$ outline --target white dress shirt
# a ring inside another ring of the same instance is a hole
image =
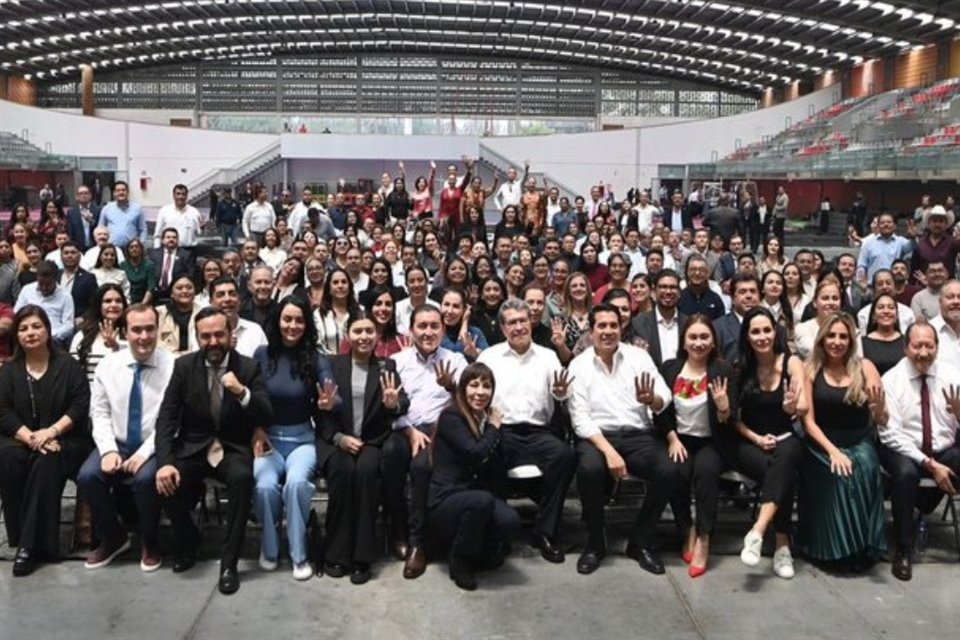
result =
[[[135,359],[128,348],[104,356],[97,366],[91,387],[90,413],[93,439],[101,456],[111,452],[119,452],[119,443],[127,443],[128,414],[130,393],[134,376]],[[164,394],[172,373],[176,357],[165,349],[157,348],[145,362],[141,374],[142,397],[141,430],[142,443],[134,454],[147,460],[155,454],[155,425]]]
[[[659,309],[655,307],[654,312],[656,321],[661,353],[661,363],[676,358],[678,349],[679,333],[677,314],[676,309],[673,318],[669,321],[660,314]]]
[[[281,268],[287,259],[287,252],[279,247],[269,248],[265,246],[259,250],[258,255],[265,265],[269,267],[273,270],[274,277],[278,276]]]
[[[570,412],[575,432],[580,438],[587,439],[604,431],[625,431],[633,429],[645,430],[653,428],[652,409],[636,401],[635,382],[645,372],[654,378],[654,392],[664,401],[664,409],[672,400],[672,394],[648,353],[644,349],[621,343],[613,357],[613,367],[610,371],[596,354],[593,346],[572,360],[569,369],[571,382]]]
[[[541,426],[548,425],[552,417],[554,406],[553,399],[564,401],[565,397],[554,397],[552,389],[554,375],[562,371],[562,366],[554,351],[532,343],[526,353],[520,354],[513,350],[507,342],[501,342],[484,350],[476,360],[489,366],[494,374],[496,389],[492,402],[494,407],[501,411],[504,424],[529,424]]]
[[[309,206],[300,201],[292,208],[288,216],[288,227],[291,231],[294,238],[299,238],[303,224],[308,218]]]
[[[930,320],[930,325],[936,330],[939,341],[937,360],[938,363],[945,363],[955,368],[960,369],[960,337],[945,321],[941,314]]]
[[[159,209],[153,236],[153,248],[160,248],[163,232],[169,228],[177,229],[180,247],[191,248],[196,245],[196,238],[201,232],[202,217],[198,210],[191,205],[187,204],[184,209],[177,209],[174,204],[168,204]]]
[[[915,315],[911,308],[901,303],[897,303],[898,320],[901,332],[905,332],[907,327],[915,321]],[[861,333],[866,332],[866,328],[868,324],[870,311],[873,305],[867,305],[860,310],[857,315],[858,322]]]
[[[395,431],[413,426],[435,424],[442,410],[451,402],[452,394],[437,383],[435,366],[442,364],[450,367],[454,382],[458,382],[462,371],[467,367],[467,362],[463,355],[441,347],[425,358],[416,347],[404,349],[392,356],[401,383],[409,398],[409,407],[406,413],[395,421],[393,427]]]
[[[86,251],[81,258],[79,265],[81,268],[87,271],[91,271],[94,269],[100,253],[100,247],[96,245]],[[116,247],[117,257],[117,264],[118,266],[124,262],[124,255],[122,250],[120,247]]]
[[[507,181],[502,184],[495,195],[494,200],[498,209],[502,211],[506,206],[510,205],[519,206],[522,194],[522,189],[519,180]]]
[[[255,200],[245,208],[242,220],[242,227],[243,233],[246,238],[250,238],[252,233],[263,233],[267,230],[275,226],[276,215],[273,206],[268,202],[261,203]]]
[[[920,463],[927,457],[922,451],[922,428],[920,375],[908,358],[904,358],[882,377],[889,419],[886,426],[880,429],[880,439],[885,446]],[[942,390],[952,385],[960,385],[960,370],[941,362],[936,362],[929,368],[927,381],[930,403],[930,416],[933,453],[937,453],[955,445],[959,419],[948,412]]]

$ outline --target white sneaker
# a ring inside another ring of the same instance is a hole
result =
[[[778,577],[785,579],[789,579],[793,578],[795,574],[792,556],[789,547],[785,545],[775,551],[772,561],[773,571]]]
[[[259,565],[260,569],[264,571],[269,572],[275,571],[278,567],[278,562],[275,560],[270,560],[261,552],[259,559]]]
[[[312,565],[308,562],[298,564],[294,564],[293,571],[293,576],[295,580],[302,581],[307,580],[313,577],[314,573]]]
[[[744,545],[740,555],[741,561],[748,566],[754,567],[760,562],[763,537],[751,529],[744,538]]]

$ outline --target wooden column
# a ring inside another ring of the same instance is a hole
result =
[[[81,103],[83,116],[95,116],[93,81],[94,83],[94,72],[92,67],[88,65],[81,65],[80,69],[81,75]]]

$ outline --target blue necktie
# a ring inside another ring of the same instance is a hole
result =
[[[142,443],[141,433],[142,431],[142,392],[141,375],[144,364],[138,363],[133,363],[134,371],[133,381],[131,387],[128,408],[127,442],[126,447],[131,455],[139,448]]]

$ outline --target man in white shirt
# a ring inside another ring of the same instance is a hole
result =
[[[425,536],[426,508],[431,469],[429,448],[430,438],[442,409],[450,403],[461,373],[468,364],[463,356],[440,346],[444,331],[441,314],[436,307],[425,304],[414,309],[410,323],[414,346],[403,350],[393,356],[402,387],[408,391],[409,409],[393,425],[394,431],[384,444],[381,464],[384,492],[384,507],[390,515],[394,555],[405,560],[403,574],[408,580],[421,576],[426,569]],[[410,507],[408,511],[405,493],[408,471],[410,476]]]
[[[49,252],[44,256],[44,260],[52,262],[56,265],[58,269],[63,270],[63,265],[61,255],[61,249],[65,243],[70,240],[68,233],[65,231],[58,231],[55,235],[55,249]]]
[[[940,299],[940,314],[929,322],[937,332],[939,342],[938,357],[938,362],[944,362],[960,370],[960,280],[951,280],[945,284],[941,290]]]
[[[264,245],[264,233],[275,226],[276,216],[274,208],[267,200],[267,192],[264,186],[258,185],[255,190],[255,200],[249,203],[244,210],[242,222],[242,228],[245,238],[256,240],[258,248]]]
[[[506,171],[506,180],[499,188],[494,197],[494,201],[498,210],[502,211],[507,205],[519,206],[522,194],[522,186],[527,180],[529,172],[529,163],[525,163],[525,167],[522,181],[518,180],[517,170],[513,167],[509,167]]]
[[[96,228],[93,233],[95,245],[83,253],[80,263],[80,267],[88,272],[95,267],[102,247],[110,243],[111,235],[110,230],[106,227],[101,226]],[[123,252],[121,247],[117,246],[116,249],[117,253],[118,265],[122,264],[125,260]]]
[[[58,285],[58,270],[54,264],[44,260],[37,268],[37,281],[27,285],[21,289],[14,307],[15,313],[27,305],[36,305],[42,308],[46,313],[50,322],[52,337],[54,341],[64,348],[68,347],[74,331],[74,303],[71,295]]]
[[[346,259],[345,270],[351,279],[355,296],[359,299],[360,294],[368,289],[370,282],[368,274],[363,271],[362,266],[362,255],[361,250],[355,247],[351,247],[347,252],[345,258]]]
[[[657,522],[679,482],[678,468],[669,458],[665,440],[653,426],[653,414],[661,412],[672,400],[671,392],[647,352],[638,347],[620,343],[620,315],[611,305],[601,304],[592,309],[589,316],[594,345],[573,360],[569,368],[571,382],[570,413],[575,433],[581,440],[577,446],[577,482],[588,533],[587,544],[577,563],[577,571],[586,575],[596,570],[606,553],[604,508],[609,480],[621,481],[631,474],[642,477],[647,483],[647,492],[627,547],[627,555],[635,559],[643,569],[655,574],[664,574],[664,566],[652,546]]]
[[[141,530],[141,570],[148,573],[160,568],[162,560],[159,550],[159,527],[160,505],[155,483],[157,467],[154,438],[155,424],[164,393],[172,373],[175,357],[165,349],[157,349],[158,316],[154,307],[146,303],[129,306],[124,315],[128,348],[109,354],[98,364],[91,387],[90,411],[92,434],[96,446],[79,472],[77,485],[90,506],[101,544],[86,560],[85,567],[93,569],[105,566],[130,547],[130,538],[122,529],[113,497],[115,488],[128,485],[132,491]]]
[[[960,448],[957,441],[960,412],[960,370],[937,360],[938,347],[937,334],[931,325],[922,322],[911,326],[905,336],[905,357],[882,377],[887,410],[887,420],[880,427],[880,459],[891,476],[891,498],[896,546],[892,567],[892,574],[900,580],[910,580],[912,576],[911,555],[915,531],[914,508],[919,505],[922,512],[929,512],[939,504],[942,492],[954,495],[960,488]],[[922,476],[934,478],[939,489],[933,496],[921,496],[918,504],[918,485]],[[883,401],[882,397],[871,401]]]
[[[162,233],[169,228],[174,228],[178,231],[179,246],[188,250],[191,254],[196,244],[196,237],[200,235],[202,222],[201,215],[197,209],[187,203],[188,195],[188,188],[182,184],[176,184],[173,189],[173,203],[164,206],[159,210],[153,236],[153,248],[159,248],[162,243]]]
[[[633,208],[637,215],[637,227],[640,232],[644,234],[650,233],[653,225],[654,216],[660,216],[660,209],[651,203],[649,193],[645,191],[640,195],[640,203]]]
[[[304,223],[308,218],[308,213],[311,207],[315,206],[319,208],[319,206],[314,204],[313,199],[313,194],[311,189],[305,188],[302,192],[302,199],[291,210],[288,219],[288,227],[291,231],[294,238],[299,237]]]
[[[210,304],[225,314],[228,318],[231,327],[233,327],[231,347],[243,356],[252,357],[258,346],[267,346],[267,339],[263,330],[258,324],[239,317],[240,299],[238,286],[231,276],[220,276],[210,284]],[[190,351],[196,351],[199,347],[195,334],[190,335]]]
[[[573,476],[574,466],[574,452],[553,429],[551,423],[554,412],[554,402],[565,401],[568,395],[569,379],[554,351],[533,343],[530,309],[524,301],[514,298],[503,302],[498,313],[498,323],[506,340],[483,351],[477,361],[486,365],[493,371],[496,387],[492,405],[502,413],[501,450],[507,469],[535,464],[542,472],[542,480],[535,496],[540,510],[531,544],[539,549],[542,557],[551,563],[563,563],[564,551],[558,540],[564,500]]]

